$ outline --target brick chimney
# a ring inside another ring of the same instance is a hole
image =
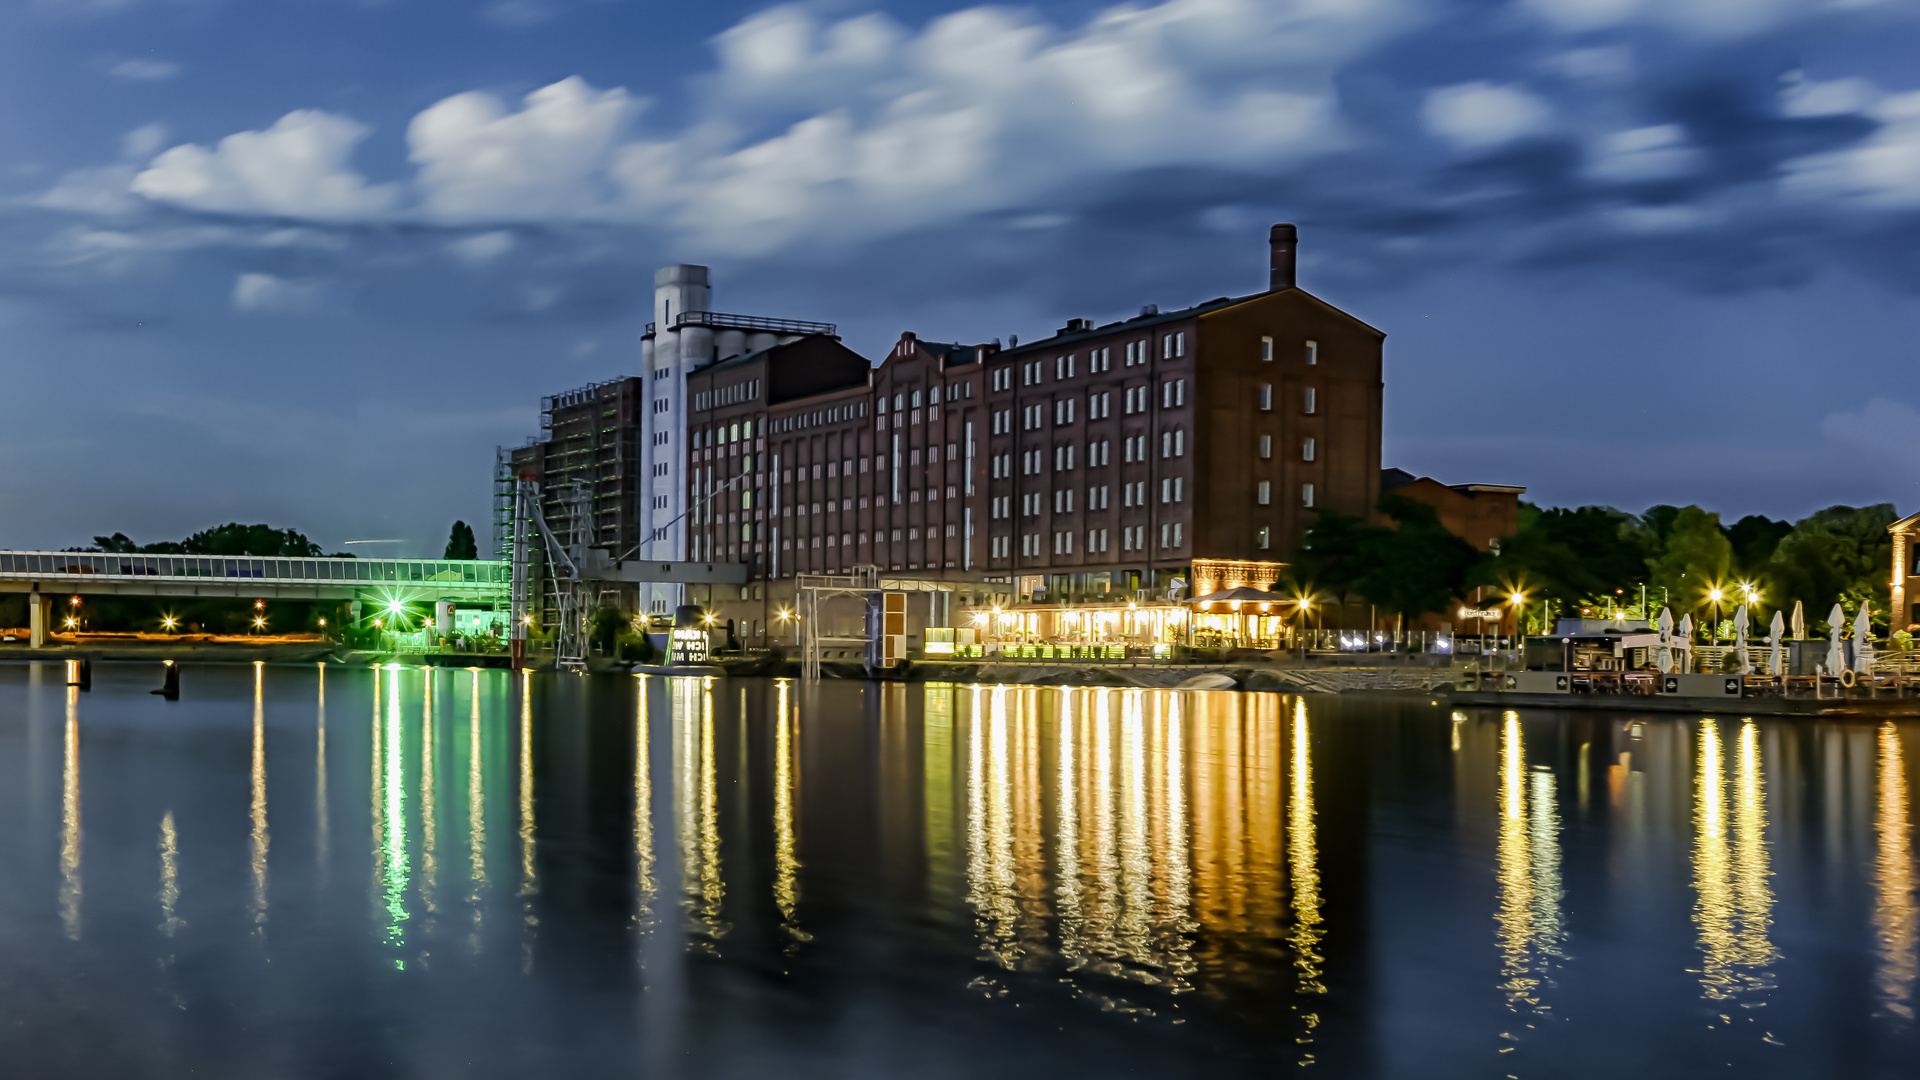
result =
[[[1297,231],[1295,224],[1281,223],[1272,225],[1270,232],[1270,290],[1295,287]]]

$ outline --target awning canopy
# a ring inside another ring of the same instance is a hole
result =
[[[1281,595],[1246,586],[1242,586],[1215,592],[1193,598],[1188,602],[1196,604],[1241,602],[1281,604],[1292,603],[1290,599]]]

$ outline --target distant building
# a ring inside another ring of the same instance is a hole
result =
[[[1448,485],[1429,477],[1420,477],[1399,468],[1388,468],[1381,473],[1380,488],[1382,495],[1391,494],[1403,496],[1434,507],[1442,525],[1482,551],[1490,550],[1497,540],[1514,535],[1518,529],[1519,498],[1527,489],[1520,486],[1481,484]]]

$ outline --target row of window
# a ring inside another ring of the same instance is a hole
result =
[[[699,412],[718,407],[754,400],[759,397],[760,379],[748,379],[740,382],[695,394],[694,408]],[[660,408],[661,399],[656,399],[655,412],[666,411]]]

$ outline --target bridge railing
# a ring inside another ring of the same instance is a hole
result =
[[[499,589],[509,585],[511,567],[505,562],[468,560],[415,560],[296,558],[279,559],[99,553],[0,551],[0,578],[83,578],[89,575],[134,579],[250,579],[268,583],[419,583],[456,588]]]

